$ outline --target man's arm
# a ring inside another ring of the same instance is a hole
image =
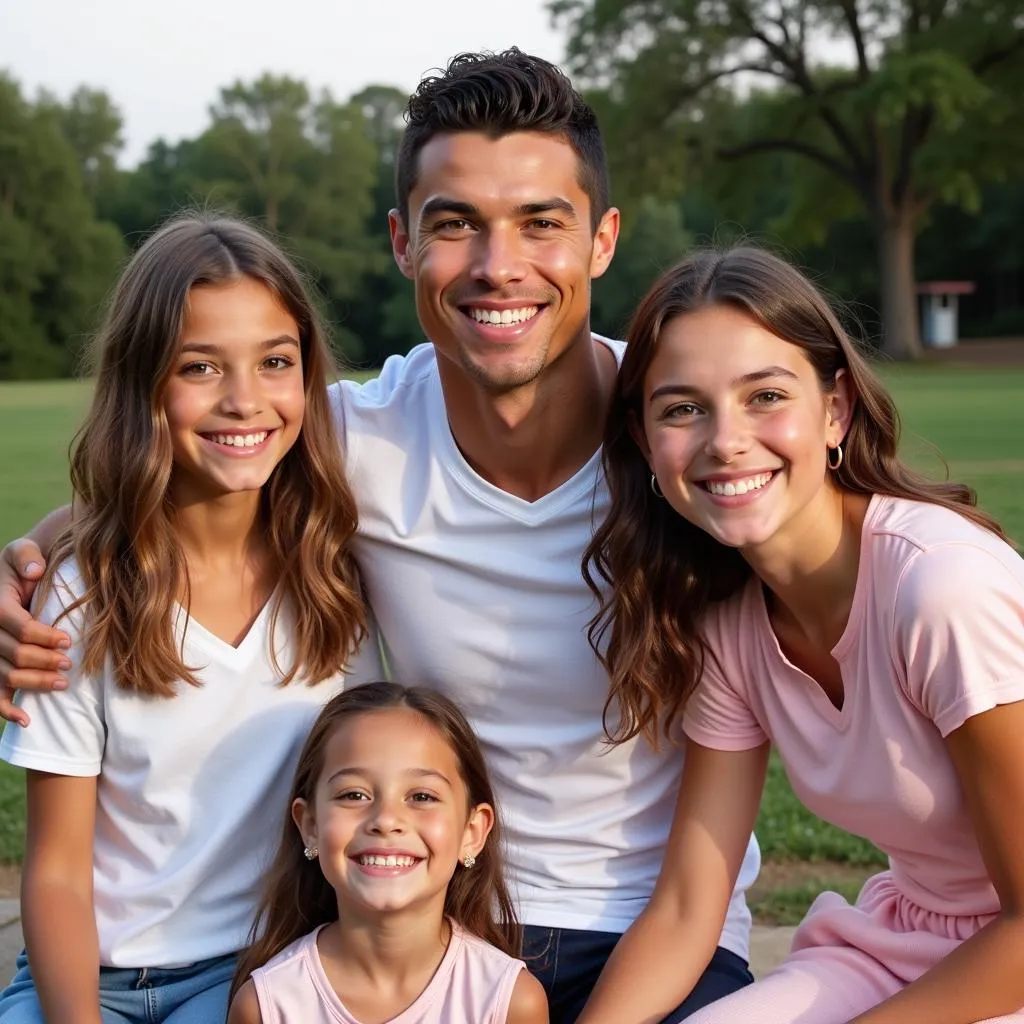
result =
[[[0,551],[0,718],[27,726],[29,717],[12,703],[15,689],[49,690],[66,688],[66,679],[60,674],[71,666],[64,652],[70,645],[70,638],[60,630],[37,622],[28,611],[35,588],[45,569],[45,558],[71,519],[71,506],[65,506],[50,513],[23,538],[13,541]]]

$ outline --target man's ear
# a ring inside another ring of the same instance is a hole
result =
[[[594,236],[590,269],[590,278],[597,278],[603,275],[610,264],[615,252],[620,226],[620,214],[618,209],[613,207],[608,209],[602,217],[595,231]]]
[[[411,256],[409,235],[399,209],[391,209],[388,214],[389,232],[395,261],[402,274],[409,279],[414,278],[414,273]]]

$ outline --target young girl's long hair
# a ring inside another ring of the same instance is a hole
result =
[[[49,561],[55,570],[66,556],[75,555],[85,584],[84,595],[73,605],[86,611],[84,671],[97,673],[109,656],[119,686],[144,695],[173,696],[180,680],[199,685],[175,643],[172,612],[182,591],[188,595],[188,572],[175,532],[175,511],[167,492],[173,469],[171,440],[162,405],[165,388],[174,367],[192,287],[223,284],[246,276],[266,285],[298,324],[305,392],[305,413],[299,438],[272,473],[261,494],[261,524],[279,585],[273,614],[274,624],[285,600],[292,619],[294,664],[282,670],[286,684],[301,670],[308,684],[318,682],[338,672],[367,632],[357,574],[347,549],[356,526],[356,507],[344,473],[326,388],[336,374],[318,313],[296,269],[274,243],[254,227],[233,218],[190,214],[174,218],[141,245],[120,278],[93,347],[95,386],[91,408],[75,440],[71,466],[75,511],[72,524],[59,540]]]
[[[337,920],[339,902],[318,863],[306,859],[303,840],[291,816],[291,804],[300,798],[312,804],[323,767],[326,747],[338,726],[356,716],[393,708],[409,708],[423,716],[438,732],[457,756],[460,775],[467,789],[469,807],[487,802],[494,810],[494,822],[488,839],[471,870],[458,866],[447,891],[443,913],[467,931],[511,955],[519,956],[521,931],[505,879],[502,823],[486,764],[476,736],[459,708],[449,699],[424,687],[408,687],[388,682],[372,682],[342,692],[326,703],[310,733],[300,755],[284,819],[279,846],[266,878],[247,949],[241,955],[232,988],[232,997],[255,969],[317,926]]]
[[[1002,536],[998,523],[975,507],[976,494],[964,484],[931,481],[905,466],[898,457],[900,422],[892,399],[843,329],[827,301],[803,274],[775,255],[748,245],[721,251],[699,251],[661,275],[644,298],[633,316],[604,436],[603,461],[612,500],[608,515],[596,532],[582,559],[584,576],[599,601],[599,611],[590,624],[589,639],[610,675],[610,692],[605,708],[605,728],[611,742],[622,742],[640,734],[657,746],[662,729],[667,737],[699,679],[705,654],[698,627],[707,606],[739,592],[752,571],[736,549],[722,545],[655,496],[650,486],[650,468],[630,433],[630,423],[642,423],[643,381],[656,352],[661,329],[674,318],[715,303],[736,308],[775,335],[803,349],[825,391],[833,390],[838,370],[848,371],[857,395],[851,426],[843,442],[843,461],[834,475],[838,487],[860,494],[884,494],[943,506]]]

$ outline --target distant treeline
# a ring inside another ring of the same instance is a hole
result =
[[[64,103],[47,94],[28,98],[13,77],[0,75],[0,379],[63,377],[78,372],[83,343],[97,322],[105,297],[129,251],[167,216],[190,205],[241,212],[279,235],[314,278],[340,352],[350,362],[370,368],[421,340],[409,285],[390,259],[386,214],[393,205],[393,155],[400,134],[405,93],[389,86],[371,85],[343,103],[290,78],[269,75],[225,88],[210,109],[210,124],[198,137],[173,144],[157,140],[134,170],[117,167],[123,128],[121,115],[107,94],[83,86]],[[795,179],[784,155],[742,172],[717,173],[713,162],[675,187],[648,188],[642,175],[618,173],[628,158],[613,124],[609,136],[615,202],[624,209],[623,237],[611,271],[594,285],[594,327],[603,333],[620,334],[636,301],[656,274],[696,244],[748,237],[777,246],[817,275],[830,292],[846,300],[870,339],[877,337],[880,290],[876,239],[866,215],[853,208],[837,214],[835,203],[803,203],[799,218],[789,215]],[[961,333],[977,335],[1024,333],[1024,174],[980,187],[970,210],[940,202],[934,204],[917,240],[917,279],[971,279],[978,291],[961,304]],[[732,102],[732,117],[754,116],[761,98]]]

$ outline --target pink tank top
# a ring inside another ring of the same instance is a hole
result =
[[[514,985],[524,964],[453,924],[451,938],[445,955],[426,988],[410,1006],[390,1020],[387,1024],[505,1024]],[[251,975],[255,987],[264,1024],[361,1024],[347,1010],[329,984],[318,953],[316,939],[322,927],[292,943]]]

